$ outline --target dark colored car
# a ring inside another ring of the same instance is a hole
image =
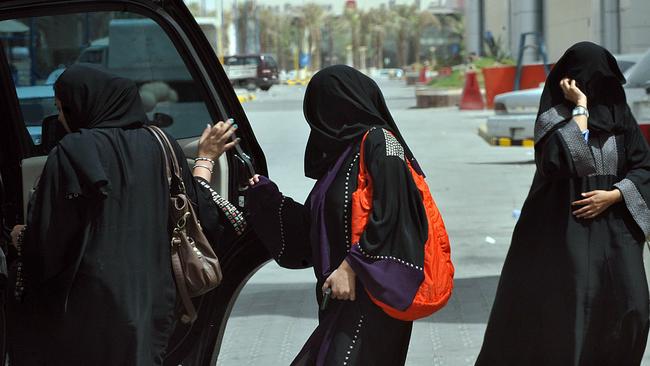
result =
[[[33,51],[25,62],[14,66],[19,70],[17,82],[12,76],[12,67],[5,52],[7,39],[0,37],[0,87],[3,101],[0,105],[0,175],[4,188],[0,219],[9,228],[24,222],[26,204],[46,161],[45,148],[29,136],[41,121],[43,135],[41,141],[50,141],[47,128],[56,118],[50,108],[30,108],[32,101],[22,95],[15,85],[44,85],[46,80],[34,79],[33,75],[46,75],[79,59],[80,54],[97,40],[108,37],[112,46],[106,63],[114,73],[124,76],[135,75],[150,119],[160,123],[182,146],[188,159],[195,156],[199,137],[207,122],[234,118],[239,126],[237,133],[241,139],[240,148],[221,157],[217,164],[212,184],[219,193],[245,211],[247,206],[244,194],[248,178],[254,173],[267,174],[265,158],[233,89],[209,42],[181,0],[8,0],[0,2],[0,20],[17,20],[31,27],[36,37],[23,37]],[[228,318],[238,293],[253,273],[270,258],[256,236],[250,230],[234,241],[219,243],[218,250],[225,280],[217,289],[195,299],[199,313],[197,321],[191,326],[179,324],[170,342],[165,365],[215,365]],[[110,22],[142,18],[144,32],[111,33]],[[0,333],[0,355],[4,358],[4,346],[7,335]],[[0,315],[0,330],[4,328],[3,311]],[[120,48],[130,55],[119,55]],[[128,66],[121,61],[129,59]],[[32,73],[37,66],[39,73]]]
[[[250,90],[257,88],[266,91],[279,82],[278,71],[278,67],[276,62],[272,55],[264,54],[253,54],[249,55],[241,55],[225,56],[224,63],[228,71],[229,76],[234,85],[245,87]],[[248,74],[246,70],[256,70]]]

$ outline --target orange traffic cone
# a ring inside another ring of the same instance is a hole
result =
[[[465,85],[462,93],[460,105],[460,110],[481,110],[485,108],[485,106],[480,89],[475,71],[467,71],[466,76]]]
[[[427,71],[427,66],[424,66],[420,68],[419,79],[418,81],[422,83],[427,83],[428,81],[426,75]]]

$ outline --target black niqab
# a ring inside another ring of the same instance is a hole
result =
[[[575,106],[566,100],[560,86],[560,81],[566,77],[576,80],[577,86],[587,95],[589,114],[589,130],[597,132],[622,132],[624,128],[623,120],[626,104],[625,94],[622,85],[626,82],[613,55],[603,47],[590,42],[579,42],[568,49],[555,65],[547,78],[540,102],[539,115],[558,105],[564,105],[570,110]]]
[[[389,111],[381,91],[376,83],[370,78],[353,68],[343,65],[335,65],[323,69],[314,75],[306,90],[303,108],[305,117],[311,128],[311,132],[306,148],[304,166],[306,176],[315,179],[321,178],[352,142],[356,142],[372,127],[384,128],[392,132],[403,146],[407,157],[419,173],[423,175],[409,148],[398,129]]]

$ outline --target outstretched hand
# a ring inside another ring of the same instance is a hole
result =
[[[208,125],[202,134],[199,140],[198,155],[196,156],[210,159],[215,161],[225,152],[231,149],[239,143],[241,139],[230,140],[237,129],[237,126],[231,119],[226,122],[221,121],[212,126]]]

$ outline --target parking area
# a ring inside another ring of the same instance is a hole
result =
[[[452,240],[453,257],[457,269],[455,294],[448,306],[436,315],[415,323],[407,365],[469,365],[473,363],[479,349],[501,267],[515,222],[513,211],[520,208],[526,196],[534,169],[532,148],[501,148],[490,146],[477,135],[477,129],[490,112],[460,112],[455,108],[433,109],[414,109],[413,89],[398,81],[379,81],[397,123],[427,175],[427,180],[442,212]],[[270,262],[256,274],[244,289],[233,311],[223,342],[219,365],[288,365],[317,324],[314,279],[312,269],[296,271],[283,269]],[[302,113],[303,87],[279,85],[266,92],[259,92],[255,101],[243,105],[268,159],[270,174],[285,194],[299,201],[305,199],[313,182],[303,176],[302,158],[308,132]]]

